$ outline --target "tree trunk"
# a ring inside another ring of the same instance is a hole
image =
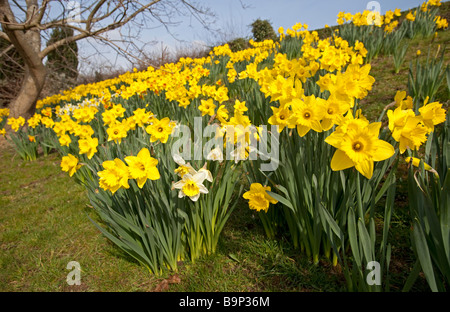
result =
[[[11,111],[11,116],[16,118],[20,116],[26,116],[30,109],[34,109],[35,104],[44,85],[46,77],[46,69],[43,63],[43,58],[40,54],[41,50],[41,35],[39,29],[31,29],[24,31],[12,28],[9,23],[17,23],[13,13],[7,2],[0,0],[0,6],[2,15],[1,25],[9,40],[14,46],[24,62],[25,66],[25,76],[21,88],[17,97],[10,103],[9,107]],[[39,15],[34,12],[39,8],[37,0],[26,0],[27,8],[27,20],[31,21]]]
[[[46,77],[46,69],[44,65],[40,64],[41,66],[31,69],[27,67],[25,73],[24,79],[20,90],[16,98],[9,104],[11,115],[12,117],[25,116],[29,115],[34,108],[35,104],[38,99],[44,85]]]

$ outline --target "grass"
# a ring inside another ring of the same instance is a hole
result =
[[[394,101],[394,97],[397,91],[408,91],[408,79],[410,64],[412,62],[414,67],[417,58],[421,61],[425,62],[429,48],[433,56],[438,50],[440,56],[446,44],[450,43],[450,31],[438,31],[438,37],[434,40],[431,38],[417,38],[410,40],[405,40],[409,45],[405,59],[398,73],[395,73],[393,56],[380,56],[374,59],[371,63],[371,70],[370,74],[376,79],[371,91],[360,103],[363,113],[372,121],[376,120],[385,106]],[[448,107],[449,96],[449,92],[445,78],[436,95],[436,100],[446,104]],[[444,67],[450,63],[450,46],[447,46],[444,57]],[[417,51],[421,50],[421,54],[418,58]]]

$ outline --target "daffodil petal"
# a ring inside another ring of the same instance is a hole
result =
[[[382,140],[378,140],[377,145],[377,149],[373,156],[373,160],[376,161],[382,161],[389,158],[393,155],[394,155],[395,151],[393,146],[387,142]]]
[[[364,176],[369,179],[372,177],[373,173],[373,161],[369,159],[365,159],[355,164],[355,168]]]
[[[333,171],[337,171],[346,169],[354,166],[355,164],[347,155],[346,153],[340,150],[336,150],[336,151],[331,161],[331,168]]]

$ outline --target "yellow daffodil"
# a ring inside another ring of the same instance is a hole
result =
[[[77,170],[81,167],[81,164],[78,164],[79,160],[73,155],[69,153],[67,156],[63,156],[61,162],[61,167],[62,171],[67,172],[68,172],[71,177],[72,177]]]
[[[28,126],[33,129],[40,124],[42,116],[39,114],[34,114],[32,117],[27,120]]]
[[[88,159],[91,159],[93,156],[97,151],[98,142],[98,138],[86,137],[84,139],[80,139],[78,142],[79,146],[79,153],[82,154],[87,154]]]
[[[111,112],[115,117],[116,118],[124,117],[124,114],[126,110],[121,104],[114,104],[112,108],[110,110]]]
[[[145,183],[148,179],[153,180],[157,180],[161,177],[157,168],[158,160],[150,156],[150,152],[147,148],[143,148],[136,156],[129,156],[125,157],[125,161],[127,162],[128,166],[129,174],[132,179],[136,179],[139,188],[142,188]]]
[[[201,100],[201,105],[197,108],[201,111],[202,115],[203,116],[208,115],[213,116],[215,111],[216,106],[213,101],[211,98],[207,100]]]
[[[111,191],[112,195],[113,194],[122,187],[128,189],[130,184],[128,183],[129,177],[129,172],[128,168],[124,162],[117,158],[112,161],[104,161],[102,165],[105,170],[98,172],[99,180],[99,185],[102,189]]]
[[[405,160],[405,162],[409,163],[411,162],[413,166],[418,167],[419,167],[421,160],[421,159],[414,157],[406,157]],[[432,168],[431,166],[425,163],[424,164],[424,169],[427,170],[431,170]]]
[[[278,108],[272,106],[271,108],[273,112],[273,115],[268,119],[269,124],[278,126],[278,132],[281,132],[286,126],[290,126],[290,122],[291,112],[288,106],[280,106],[282,107]]]
[[[117,123],[112,125],[106,130],[106,131],[108,135],[108,141],[113,141],[120,144],[122,139],[127,137],[127,127],[122,123]]]
[[[67,134],[62,134],[59,138],[59,142],[61,146],[69,146],[72,141],[69,135]]]
[[[420,116],[422,119],[423,124],[428,128],[430,132],[434,131],[434,126],[438,124],[443,123],[446,119],[446,113],[445,109],[442,108],[442,104],[438,102],[432,102],[434,103],[430,103],[426,104],[420,108],[419,109]]]
[[[52,118],[47,117],[44,117],[41,119],[41,123],[47,128],[52,128],[55,124],[55,123]]]
[[[6,108],[0,108],[0,117],[8,117],[10,113],[10,109]]]
[[[242,101],[242,102],[238,100],[236,100],[234,105],[234,109],[237,111],[242,112],[240,113],[248,111],[248,108],[246,106],[245,101]]]
[[[139,108],[141,109],[137,109],[132,113],[134,114],[132,117],[136,125],[140,127],[144,126],[146,124],[150,123],[151,119],[153,115],[150,111],[146,111],[146,109],[144,108]]]
[[[389,110],[387,113],[388,118],[389,122],[389,128],[392,133],[405,126],[406,122],[409,117],[414,117],[415,115],[414,111],[411,109],[404,109],[400,106],[393,110]]]
[[[216,117],[219,121],[220,123],[225,124],[226,124],[229,117],[228,111],[225,106],[226,105],[220,105],[216,113]]]
[[[402,110],[411,109],[412,109],[413,105],[413,100],[411,96],[406,96],[406,92],[407,91],[397,91],[396,96],[395,94],[394,100],[396,104],[396,106],[400,107]]]
[[[405,123],[403,127],[396,128],[392,134],[392,136],[396,141],[400,143],[399,148],[401,155],[405,152],[407,148],[414,150],[418,149],[427,139],[428,128],[423,125],[419,116],[411,116],[407,118]]]
[[[11,117],[7,119],[7,124],[11,126],[11,129],[15,131],[16,133],[19,129],[19,128],[25,124],[25,119],[22,117],[15,118]]]
[[[337,98],[332,94],[324,103],[324,111],[325,113],[321,122],[321,126],[324,132],[332,128],[336,124],[338,119],[344,115],[350,108],[350,103],[347,101],[342,101]]]
[[[356,126],[358,124],[354,122],[350,124],[346,125],[346,130],[338,129],[325,139],[325,142],[337,148],[337,149],[331,161],[331,170],[336,171],[343,170],[354,166],[362,175],[369,179],[372,177],[374,161],[381,161],[390,158],[395,152],[392,145],[378,138],[381,123],[379,122],[368,124],[364,127]]]
[[[249,200],[249,208],[258,211],[263,211],[267,212],[270,204],[276,204],[278,201],[274,199],[274,198],[267,194],[267,191],[271,191],[270,186],[263,186],[259,183],[252,183],[249,190],[243,194],[243,198]]]
[[[110,126],[118,122],[115,115],[112,110],[108,110],[102,113],[102,119],[104,123],[104,125],[109,127]]]
[[[292,125],[296,125],[298,134],[302,137],[308,133],[312,129],[317,132],[322,132],[322,127],[320,121],[324,117],[325,113],[325,108],[324,104],[325,100],[317,98],[313,95],[304,98],[304,100],[294,99],[291,103],[292,110],[292,114],[289,121]]]
[[[153,119],[153,123],[150,125],[146,127],[146,132],[151,135],[150,141],[151,143],[155,142],[159,140],[162,142],[160,143],[166,143],[173,130],[174,126],[174,125],[170,120],[168,117],[166,117],[160,120],[156,118]]]

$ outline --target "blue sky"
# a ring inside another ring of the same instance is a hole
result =
[[[181,23],[176,27],[171,27],[171,32],[177,39],[168,33],[164,27],[159,27],[143,32],[141,40],[146,41],[156,41],[160,43],[153,48],[160,51],[161,43],[173,49],[183,44],[178,40],[189,42],[197,42],[209,44],[216,43],[224,39],[232,39],[232,37],[251,37],[251,29],[250,24],[257,19],[266,19],[270,21],[275,31],[281,26],[285,29],[292,27],[296,23],[308,24],[310,30],[321,28],[326,24],[331,25],[336,25],[337,14],[341,11],[353,13],[360,12],[367,9],[374,11],[374,7],[370,5],[371,1],[363,0],[274,0],[196,0],[201,4],[210,8],[217,15],[211,27],[222,30],[223,35],[213,34],[205,30],[199,22],[192,18],[178,19]],[[405,10],[419,6],[425,0],[398,0],[394,1],[383,0],[379,2],[379,10],[383,14],[388,10],[400,9]],[[121,66],[127,69],[128,63],[122,59],[116,57],[116,53],[97,44],[99,50],[97,63],[114,62],[114,66]],[[85,47],[87,55],[92,52],[87,44],[80,42],[80,46]]]
[[[310,30],[324,27],[325,24],[332,25],[336,24],[337,15],[340,11],[344,11],[352,13],[361,12],[366,9],[373,10],[371,6],[367,7],[371,1],[363,0],[277,0],[204,0],[198,2],[210,7],[217,15],[216,27],[225,26],[231,23],[244,31],[243,35],[251,36],[251,30],[249,26],[256,18],[268,19],[276,31],[280,27],[289,28],[299,22],[303,24],[308,24]],[[180,26],[176,28],[175,32],[181,35],[181,37],[188,37],[194,40],[204,40],[205,32],[199,24],[194,22],[190,23],[187,21]],[[425,1],[423,0],[406,0],[386,1],[378,1],[382,15],[388,10],[393,10],[397,8],[404,10],[416,7]],[[243,9],[241,3],[245,4],[247,8]],[[158,34],[154,34],[154,38],[158,38]]]

